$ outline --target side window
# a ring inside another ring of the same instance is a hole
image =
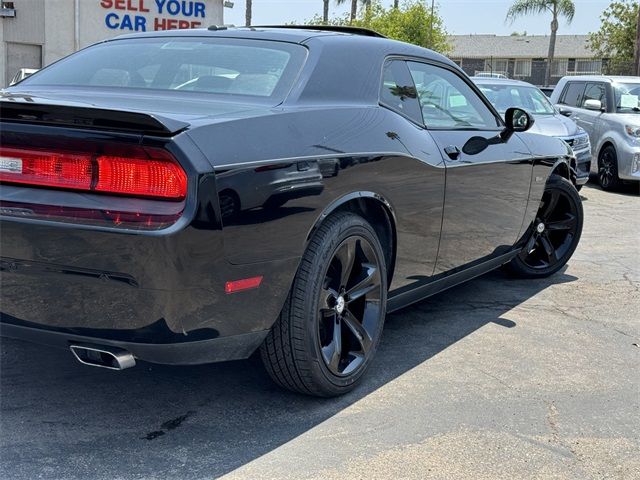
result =
[[[581,106],[584,106],[586,100],[599,100],[602,104],[602,105],[606,110],[606,89],[604,84],[600,83],[587,84]]]
[[[581,82],[569,82],[565,88],[561,99],[559,103],[569,106],[576,107],[582,107],[582,100],[585,87],[585,83]]]
[[[380,96],[380,102],[387,107],[406,116],[416,122],[422,124],[422,117],[415,87],[404,62],[400,60],[392,60],[386,62],[383,68],[383,75]]]
[[[499,121],[482,100],[463,79],[453,72],[447,69],[424,63],[409,61],[407,64],[416,87],[424,122],[429,128],[458,129],[472,128],[487,129],[494,129],[499,126]]]

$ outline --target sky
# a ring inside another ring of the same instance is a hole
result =
[[[508,35],[515,31],[521,32],[525,31],[529,34],[549,34],[551,15],[541,15],[522,18],[512,23],[505,23],[505,15],[513,0],[436,0],[447,31],[451,34],[494,33],[500,35]],[[322,14],[323,0],[253,0],[253,25],[279,24],[295,22],[302,22],[316,14]],[[559,34],[584,34],[598,30],[600,14],[607,8],[611,0],[574,0],[576,7],[576,14],[572,23],[568,26],[564,19],[560,21]],[[234,9],[225,8],[224,17],[225,24],[245,25],[245,0],[234,0]],[[335,6],[335,0],[331,0],[330,15],[341,14],[351,9],[348,2],[341,6]],[[383,4],[391,5],[393,0],[383,0]]]

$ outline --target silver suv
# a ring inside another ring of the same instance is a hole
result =
[[[563,114],[567,115],[588,132],[591,141],[593,156],[593,165],[597,165],[598,178],[603,189],[615,189],[625,180],[640,181],[640,77],[590,76],[571,76],[562,78],[554,90],[551,99]]]

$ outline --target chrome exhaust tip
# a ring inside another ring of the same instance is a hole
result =
[[[86,365],[114,370],[121,370],[133,367],[136,365],[135,359],[132,354],[125,350],[117,347],[105,346],[99,346],[80,344],[74,344],[69,346],[72,353],[79,362]]]

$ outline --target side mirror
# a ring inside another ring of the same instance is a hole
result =
[[[584,102],[584,108],[588,110],[599,111],[603,111],[602,101],[594,99],[589,99]]]
[[[505,121],[507,129],[516,132],[523,132],[529,130],[533,125],[535,121],[533,117],[526,111],[522,109],[513,107],[507,109],[505,113]]]
[[[560,107],[558,110],[558,112],[562,115],[566,117],[570,117],[571,116],[573,112],[564,108]]]
[[[514,132],[525,132],[531,128],[535,122],[534,118],[526,111],[520,108],[512,107],[506,110],[505,115],[505,120],[506,128],[500,135],[500,136],[504,142],[509,140]]]

